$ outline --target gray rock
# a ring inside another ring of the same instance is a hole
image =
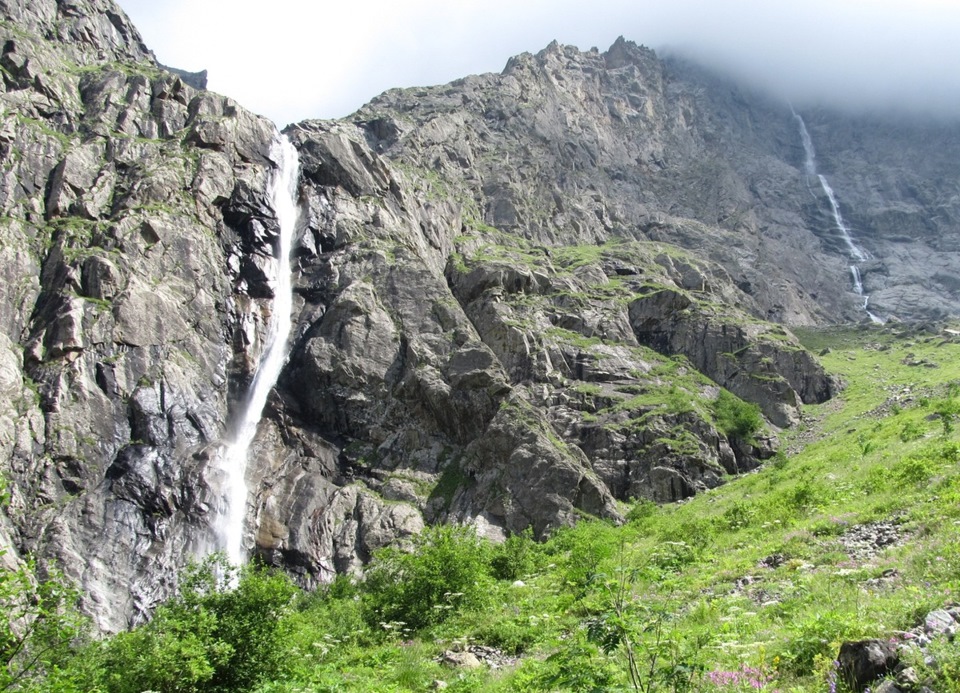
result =
[[[875,687],[871,689],[876,693],[902,693],[901,688],[896,685],[893,681],[885,680],[880,683]]]
[[[934,610],[927,614],[924,620],[924,628],[925,632],[933,636],[944,634],[950,629],[956,627],[956,622],[953,616],[946,610]]]
[[[920,683],[919,675],[914,667],[907,667],[897,673],[896,682],[900,685],[909,690],[918,688]]]
[[[863,640],[843,642],[838,655],[839,669],[841,675],[850,687],[856,690],[861,690],[879,678],[892,672],[899,661],[896,646],[889,641],[879,640]]]
[[[478,668],[482,666],[481,661],[471,652],[467,652],[445,651],[442,656],[442,663],[450,666],[469,669],[474,668]]]

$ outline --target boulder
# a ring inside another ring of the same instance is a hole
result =
[[[883,640],[870,639],[858,641],[850,641],[842,643],[838,656],[839,670],[842,677],[853,690],[860,691],[878,679],[894,671],[899,662],[899,656],[896,644],[892,642]]]

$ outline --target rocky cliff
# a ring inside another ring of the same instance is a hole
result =
[[[824,191],[804,170],[804,150],[797,123],[788,104],[774,102],[679,60],[661,61],[652,51],[620,39],[605,54],[553,44],[536,55],[524,54],[511,59],[501,74],[469,77],[442,87],[388,91],[360,111],[353,120],[367,129],[370,143],[387,157],[427,171],[474,205],[475,213],[495,227],[545,245],[604,242],[611,237],[669,242],[720,264],[745,295],[739,299],[752,314],[788,325],[862,320],[862,301],[852,290],[846,259]],[[857,117],[819,109],[804,114],[817,153],[818,170],[829,178],[854,236],[872,258],[864,268],[864,287],[878,313],[889,319],[934,319],[958,313],[958,295],[948,275],[957,262],[956,160],[960,150],[957,123],[890,116]]]
[[[585,513],[618,520],[620,499],[678,500],[755,466],[775,451],[775,435],[730,431],[716,415],[721,387],[757,404],[774,427],[794,423],[801,403],[828,399],[838,388],[781,324],[860,320],[863,304],[850,289],[845,259],[831,242],[824,203],[803,173],[803,150],[790,110],[621,40],[604,54],[557,46],[512,59],[502,74],[471,77],[444,87],[388,92],[344,122],[309,121],[287,128],[301,158],[293,330],[289,359],[264,413],[247,470],[246,548],[312,584],[360,567],[378,547],[407,538],[430,522],[467,521],[492,538],[527,529],[541,536]],[[214,525],[223,510],[222,448],[261,354],[274,291],[277,221],[267,193],[274,125],[157,63],[122,12],[108,0],[4,0],[0,142],[3,163],[0,262],[0,471],[12,484],[0,538],[17,555],[32,553],[79,582],[102,629],[114,630],[147,616],[190,556],[218,548]],[[819,112],[808,117],[822,162],[872,259],[864,275],[874,310],[907,319],[956,314],[956,175],[949,176],[956,129],[943,124],[911,125],[902,137],[891,125]]]

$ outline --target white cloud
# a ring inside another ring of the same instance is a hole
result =
[[[868,103],[905,102],[960,110],[960,6],[951,0],[811,0],[783,2],[768,0],[525,0],[373,0],[345,2],[281,0],[120,0],[162,62],[189,70],[209,69],[210,87],[281,123],[311,117],[337,117],[346,115],[388,87],[443,83],[474,72],[499,71],[510,56],[523,51],[537,52],[553,39],[586,49],[594,45],[604,50],[619,35],[656,48],[671,46],[776,89],[793,99],[824,99]]]

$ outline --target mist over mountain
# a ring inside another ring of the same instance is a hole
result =
[[[210,69],[211,87],[282,124],[312,117],[344,117],[387,88],[442,84],[467,74],[501,72],[507,57],[557,41],[584,49],[609,46],[619,34],[657,50],[660,55],[682,55],[805,107],[816,105],[957,115],[960,111],[960,79],[953,67],[959,63],[960,8],[940,0],[811,1],[800,3],[773,3],[754,0],[709,3],[699,0],[583,1],[451,3],[436,0],[400,5],[382,0],[362,4],[311,5],[293,0],[278,0],[267,13],[255,2],[208,2],[124,0],[124,5],[162,62],[195,70]]]
[[[135,27],[111,0],[5,0],[3,11],[0,251],[0,470],[10,482],[11,501],[0,516],[0,539],[10,554],[58,566],[85,591],[85,608],[107,632],[147,618],[189,557],[224,549],[283,568],[308,588],[360,570],[380,547],[405,543],[430,523],[465,522],[492,539],[527,531],[540,539],[586,514],[619,523],[623,501],[639,498],[664,503],[685,499],[760,465],[778,449],[777,431],[797,424],[803,404],[827,402],[842,387],[791,334],[790,327],[898,321],[928,323],[960,315],[960,120],[892,118],[788,103],[621,38],[602,52],[552,42],[536,53],[520,52],[501,71],[461,77],[443,86],[387,90],[345,119],[302,121],[286,128],[286,155],[274,123],[156,61]],[[275,254],[291,232],[290,333],[277,381],[264,398],[247,396],[270,340],[285,280]],[[225,449],[253,398],[264,408],[242,468],[230,468]],[[729,407],[755,414],[748,432],[723,415]],[[283,170],[290,188],[274,183]]]

